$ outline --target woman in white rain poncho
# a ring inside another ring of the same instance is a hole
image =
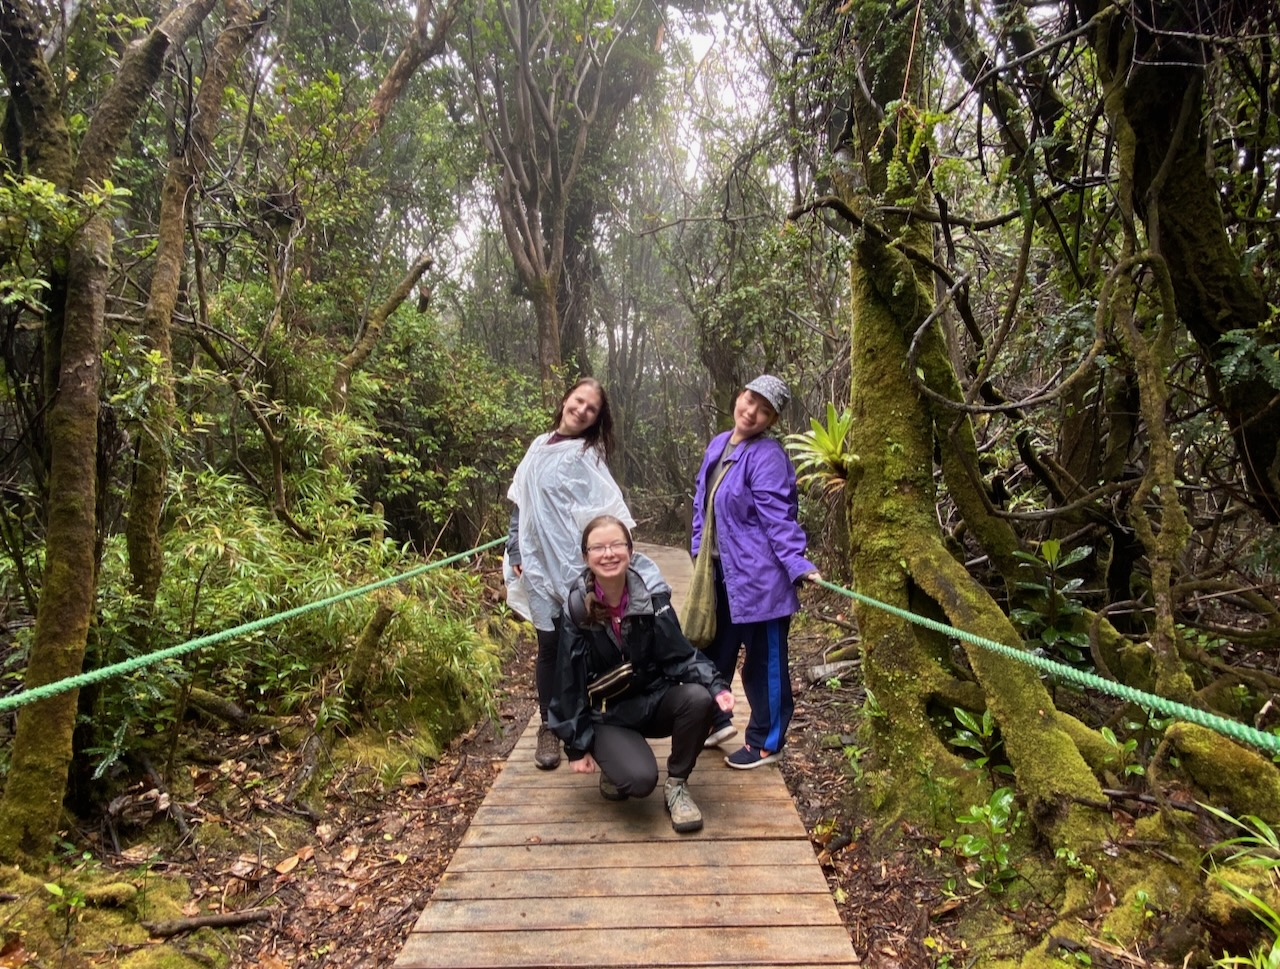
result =
[[[612,416],[603,387],[593,378],[581,378],[566,392],[553,417],[554,430],[536,437],[517,469],[507,496],[513,505],[504,569],[510,607],[535,625],[538,643],[535,675],[541,719],[535,759],[538,768],[553,769],[561,762],[560,742],[547,726],[547,710],[555,680],[562,607],[566,591],[582,570],[580,539],[584,526],[599,514],[613,515],[633,528],[635,522],[605,462],[612,447]],[[670,591],[651,559],[636,554],[633,566],[653,591]]]

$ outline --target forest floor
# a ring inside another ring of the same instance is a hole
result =
[[[313,846],[283,854],[272,842],[269,813],[256,823],[259,853],[234,852],[220,858],[202,847],[200,865],[177,865],[169,871],[189,878],[200,909],[219,907],[228,894],[249,895],[233,907],[270,907],[271,920],[239,927],[231,965],[264,969],[303,966],[367,969],[390,966],[428,900],[494,777],[535,709],[532,646],[522,642],[507,664],[497,703],[498,720],[482,722],[456,740],[429,772],[404,778],[399,786],[384,790],[373,778],[346,777],[330,789]],[[827,678],[806,689],[804,671],[821,663],[830,642],[821,630],[792,636],[792,668],[797,674],[797,708],[782,769],[863,965],[909,969],[934,965],[939,957],[924,945],[926,935],[941,939],[929,913],[947,908],[938,869],[925,858],[935,847],[906,831],[875,846],[865,834],[865,822],[846,799],[851,770],[842,739],[850,710],[862,702],[857,686],[843,686]],[[277,767],[284,772],[292,767],[276,753]]]

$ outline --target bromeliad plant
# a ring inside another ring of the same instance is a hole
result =
[[[795,460],[798,486],[806,487],[812,484],[819,485],[824,496],[832,497],[843,489],[859,458],[848,450],[847,441],[853,420],[852,413],[847,409],[838,415],[833,404],[827,403],[826,424],[812,418],[810,431],[787,435],[783,443]]]

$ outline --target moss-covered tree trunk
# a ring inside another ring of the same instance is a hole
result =
[[[96,473],[102,336],[112,237],[107,217],[94,213],[72,240],[67,258],[65,300],[49,314],[60,327],[57,356],[46,367],[58,380],[47,418],[50,459],[45,569],[25,684],[35,688],[81,671],[96,585]],[[169,47],[188,37],[213,6],[214,0],[194,0],[171,11],[148,35],[130,47],[85,134],[75,166],[68,172],[71,151],[61,105],[47,93],[57,90],[43,60],[39,31],[29,8],[20,0],[0,2],[0,61],[20,123],[23,158],[29,173],[46,178],[65,191],[82,194],[101,185],[120,146],[160,73]],[[0,857],[11,860],[43,858],[58,827],[71,759],[78,693],[71,691],[24,707],[19,714],[8,777],[0,807]]]
[[[947,551],[936,518],[933,473],[935,447],[954,447],[935,422],[906,365],[911,338],[933,307],[910,259],[883,243],[865,239],[856,249],[852,264],[854,452],[861,458],[860,474],[850,500],[852,564],[858,590],[881,601],[946,619],[960,628],[1018,648],[1022,641],[999,606]],[[929,716],[931,704],[956,694],[948,641],[879,609],[863,607],[858,612],[863,637],[865,681],[888,716],[875,718],[878,751],[896,784],[892,793],[906,812],[937,808],[932,786],[942,776],[962,777],[959,760],[947,750]],[[1040,830],[1057,845],[1098,843],[1103,819],[1078,801],[1101,802],[1101,788],[1055,712],[1052,700],[1034,670],[977,647],[966,647],[968,662],[999,725],[1017,783]],[[935,331],[925,336],[923,372],[946,366],[942,336]],[[928,244],[929,233],[911,230],[897,238]]]
[[[143,316],[142,336],[159,360],[158,378],[150,384],[145,417],[139,439],[126,528],[126,543],[135,594],[146,609],[153,603],[163,574],[160,534],[160,519],[166,490],[175,403],[172,374],[171,322],[179,297],[184,262],[187,219],[199,177],[206,170],[216,128],[222,114],[222,96],[230,70],[262,22],[243,0],[225,0],[227,20],[207,61],[184,149],[173,156],[162,187],[155,262],[148,301]]]
[[[81,672],[95,588],[97,418],[99,408],[101,331],[105,312],[106,269],[109,264],[111,235],[104,218],[93,217],[76,237],[70,257],[58,391],[48,418],[48,437],[51,448],[49,514],[46,538],[47,558],[32,646],[24,683],[29,689]],[[74,690],[24,707],[19,714],[8,777],[0,805],[0,856],[11,861],[24,857],[39,858],[46,854],[59,824],[71,758],[78,694]]]
[[[1208,26],[1195,19],[1215,8],[1169,4],[1153,6],[1150,22],[1118,14],[1100,18],[1093,42],[1106,92],[1106,112],[1121,151],[1130,153],[1134,211],[1147,229],[1147,246],[1167,263],[1178,313],[1206,360],[1209,389],[1234,438],[1240,467],[1255,505],[1273,523],[1280,522],[1280,413],[1274,388],[1260,372],[1222,377],[1217,368],[1235,348],[1223,336],[1236,330],[1259,342],[1261,352],[1274,353],[1280,334],[1264,326],[1270,311],[1257,279],[1244,268],[1226,233],[1219,186],[1206,163],[1204,82],[1209,46],[1200,38]],[[1085,0],[1076,4],[1086,19],[1097,13],[1097,3]],[[1223,19],[1231,15],[1230,4],[1217,9]]]
[[[432,258],[425,254],[420,256],[396,285],[384,301],[370,313],[364,324],[360,337],[338,363],[335,378],[330,394],[330,406],[335,413],[345,409],[349,393],[350,378],[364,363],[376,347],[388,319],[408,297],[423,275],[433,264]],[[328,460],[334,459],[335,455],[326,455]]]
[[[862,83],[854,93],[853,143],[842,146],[857,163],[839,180],[843,212],[863,226],[851,260],[853,452],[860,456],[860,472],[849,491],[852,566],[858,590],[882,601],[947,621],[980,635],[1018,648],[1022,641],[999,606],[948,552],[935,514],[934,455],[941,451],[943,468],[960,492],[972,493],[973,430],[946,408],[937,410],[921,389],[952,397],[957,382],[937,320],[933,316],[933,236],[928,224],[891,220],[880,225],[863,216],[872,200],[922,193],[928,157],[914,148],[910,107],[885,117],[889,103],[919,97],[925,55],[910,24],[885,26],[878,4],[862,3],[854,13],[878,39],[876,53],[863,64]],[[962,784],[959,759],[945,747],[932,713],[947,712],[941,704],[961,691],[948,640],[876,608],[859,607],[866,681],[887,716],[874,718],[876,750],[894,787],[885,790],[900,811],[937,812],[939,781],[949,777]],[[980,648],[965,646],[968,664],[1000,729],[1019,789],[1039,830],[1056,846],[1098,844],[1106,817],[1081,802],[1101,803],[1102,792],[1035,671]],[[978,521],[999,557],[1010,558],[1017,547],[1011,532],[999,523]],[[980,518],[976,496],[965,510]]]
[[[375,611],[368,620],[352,651],[348,662],[344,684],[344,695],[348,704],[363,707],[364,696],[374,668],[383,634],[396,613],[390,602],[393,596],[386,595],[375,598]]]

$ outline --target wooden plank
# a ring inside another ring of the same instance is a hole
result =
[[[729,963],[740,966],[812,964],[826,966],[854,964],[849,938],[842,926],[808,926],[804,927],[737,927],[694,929],[604,929],[588,931],[541,930],[529,931],[412,933],[396,964],[399,969],[437,969],[441,967],[466,967],[470,969],[502,969],[506,967],[631,967],[639,966],[696,967]]]
[[[771,766],[750,771],[733,770],[717,762],[705,766],[699,765],[690,775],[690,784],[699,787],[717,787],[747,794],[754,792],[785,795],[787,789],[779,771]],[[500,791],[505,790],[598,789],[600,773],[578,774],[564,765],[553,771],[540,771],[531,765],[527,768],[514,767],[508,764],[494,780],[491,789]],[[659,787],[666,778],[665,766],[659,763]]]
[[[780,899],[767,895],[718,895],[710,899],[703,895],[672,895],[657,897],[626,897],[621,905],[611,898],[568,898],[496,899],[456,901],[433,899],[412,931],[417,932],[475,931],[479,932],[557,929],[572,930],[626,928],[678,927],[682,928],[841,925],[827,891],[820,894],[796,894]]]
[[[597,794],[584,798],[565,798],[551,803],[509,804],[491,804],[487,799],[475,812],[471,825],[514,824],[532,824],[575,821],[606,822],[615,818],[621,823],[649,819],[667,820],[662,794],[659,790],[645,798],[614,802],[606,801]],[[785,827],[796,836],[805,837],[805,832],[790,804],[786,803],[787,812],[780,811],[778,802],[711,797],[691,783],[690,792],[697,803],[707,825],[772,822],[780,828]]]
[[[486,806],[495,807],[556,808],[572,804],[595,806],[602,800],[599,790],[599,774],[584,784],[555,786],[538,784],[492,788],[484,800]],[[689,785],[690,792],[700,805],[705,801],[735,802],[758,801],[791,804],[790,796],[784,786],[751,785],[744,787],[718,784],[694,774]],[[661,797],[662,781],[650,796]],[[612,805],[620,802],[608,802]]]
[[[702,830],[694,834],[676,834],[663,811],[660,817],[625,819],[603,819],[593,822],[550,822],[535,824],[513,824],[471,825],[462,843],[472,846],[543,844],[611,844],[680,841],[736,841],[758,839],[802,840],[806,837],[798,818],[758,819],[746,824],[741,820],[719,824],[708,823]]]
[[[536,747],[536,736],[539,724],[531,720],[532,728],[526,727],[512,752],[523,749],[527,750],[531,761],[533,751]],[[670,751],[671,741],[669,737],[647,739],[651,747],[665,757]]]
[[[730,869],[708,866],[688,866],[661,868],[639,868],[617,867],[579,870],[569,877],[560,869],[546,870],[459,872],[446,870],[431,898],[445,900],[555,897],[564,898],[670,895],[687,895],[691,886],[712,897],[724,894],[761,894],[778,896],[793,893],[821,893],[830,891],[817,864],[803,866],[747,866]],[[619,853],[618,863],[626,865],[625,853]]]
[[[727,868],[746,866],[812,865],[816,858],[808,841],[782,840],[713,842],[683,838],[678,841],[645,845],[645,849],[630,852],[627,857],[628,868],[716,865]],[[612,845],[586,844],[549,845],[545,844],[481,847],[464,844],[457,849],[449,865],[449,871],[506,871],[598,868],[616,864],[618,848]]]

